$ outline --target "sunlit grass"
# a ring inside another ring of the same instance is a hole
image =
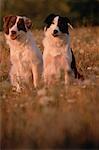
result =
[[[98,148],[99,146],[99,84],[99,28],[78,28],[71,31],[71,45],[73,49],[76,58],[78,69],[85,77],[85,81],[82,82],[74,80],[72,84],[68,86],[64,85],[63,81],[59,82],[55,85],[48,88],[42,83],[38,89],[35,89],[31,87],[27,89],[27,88],[21,93],[17,93],[12,90],[9,79],[8,73],[10,68],[9,53],[9,49],[5,42],[4,38],[1,32],[0,37],[1,44],[0,53],[0,93],[1,119],[1,145],[3,149],[12,148],[10,149],[17,148],[23,149],[26,148],[30,149],[37,148]],[[43,38],[43,32],[37,30],[32,32],[39,48],[43,51],[43,47],[41,42]]]

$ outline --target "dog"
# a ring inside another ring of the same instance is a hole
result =
[[[32,21],[28,18],[23,16],[19,16],[9,15],[10,16],[5,16],[3,19],[4,23],[3,27],[6,40],[10,48],[10,54],[11,68],[10,73],[9,73],[12,86],[15,87],[16,91],[20,91],[23,85],[26,84],[32,83],[32,85],[36,88],[39,84],[40,78],[42,74],[43,68],[43,59],[41,51],[40,51],[36,45],[35,40],[34,42],[33,36],[31,31]]]
[[[79,73],[77,70],[75,58],[72,50],[70,46],[70,41],[69,26],[72,28],[72,26],[69,19],[67,17],[63,17],[55,14],[52,14],[48,15],[44,22],[46,24],[44,28],[44,37],[43,42],[44,50],[43,55],[44,71],[43,76],[44,74],[44,82],[49,85],[53,84],[53,81],[57,80],[61,77],[61,73],[64,72],[64,76],[65,84],[71,83],[70,82],[72,78],[83,78],[83,76],[79,74]]]

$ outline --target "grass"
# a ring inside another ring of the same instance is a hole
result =
[[[29,88],[31,89],[26,89],[21,93],[16,93],[12,91],[9,79],[8,73],[10,68],[9,53],[9,49],[5,42],[4,38],[3,33],[0,33],[0,69],[0,97],[1,119],[1,132],[0,140],[2,149],[37,149],[35,148],[43,149],[47,148],[51,149],[58,148],[60,149],[65,148],[99,148],[99,27],[90,28],[78,28],[71,31],[71,45],[73,49],[76,59],[78,68],[80,72],[84,75],[85,79],[83,82],[75,81],[70,85],[66,87],[62,81],[54,86],[48,89],[42,85],[37,89]],[[41,42],[43,38],[43,32],[36,30],[32,32],[38,45],[43,51],[43,47]]]

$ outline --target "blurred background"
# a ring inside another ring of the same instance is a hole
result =
[[[32,19],[33,23],[33,27],[39,29],[43,27],[43,21],[48,14],[52,13],[56,13],[61,15],[66,16],[70,18],[74,26],[92,26],[99,25],[99,0],[61,0],[0,0],[0,30],[2,30],[2,28],[3,20],[2,22],[3,16],[10,14],[21,15],[22,15],[26,16]]]

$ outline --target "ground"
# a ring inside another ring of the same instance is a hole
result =
[[[3,33],[0,33],[0,105],[1,117],[0,115],[1,129],[0,136],[1,148],[6,150],[10,148],[11,149],[19,149],[52,148],[99,148],[99,27],[88,27],[86,28],[77,28],[70,31],[71,39],[71,46],[74,52],[76,59],[78,69],[80,73],[84,75],[85,80],[82,82],[74,80],[71,85],[67,86],[64,85],[63,81],[61,81],[54,86],[47,88],[42,84],[38,89],[32,89],[34,88],[27,89],[20,93],[13,92],[10,83],[8,74],[10,69],[9,48],[6,44]],[[33,34],[38,46],[43,51],[42,41],[43,37],[43,31],[34,30]]]

